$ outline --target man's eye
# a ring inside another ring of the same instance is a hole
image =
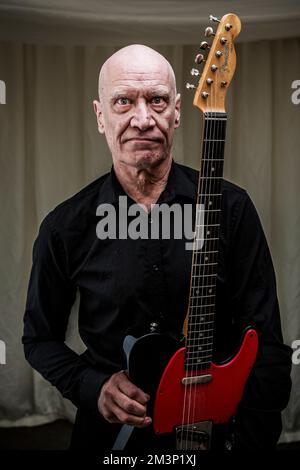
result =
[[[153,104],[161,104],[163,102],[163,98],[159,96],[155,96],[157,97],[153,97],[151,101],[152,101]]]
[[[119,104],[123,106],[130,104],[130,100],[127,98],[120,98],[117,100],[117,104]]]

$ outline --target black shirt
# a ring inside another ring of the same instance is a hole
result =
[[[93,182],[49,213],[43,221],[33,248],[33,263],[28,292],[23,340],[26,359],[66,397],[82,410],[97,414],[97,399],[104,380],[124,367],[123,340],[128,333],[139,335],[149,332],[150,323],[155,322],[174,334],[180,334],[187,309],[188,301],[192,252],[185,249],[185,239],[114,239],[100,240],[95,233],[99,218],[96,214],[98,205],[106,203],[114,204],[118,213],[119,196],[126,195],[116,176],[112,167],[111,171]],[[281,430],[280,412],[287,404],[290,391],[291,349],[283,344],[274,273],[269,251],[257,213],[246,191],[224,180],[222,191],[222,209],[217,283],[214,361],[223,360],[235,350],[244,327],[250,324],[256,327],[259,335],[259,349],[257,359],[247,384],[237,421],[238,439],[243,445],[264,446],[276,443]],[[173,162],[167,184],[157,203],[196,204],[198,171]],[[87,349],[80,357],[64,343],[69,314],[78,290],[80,294],[79,333]],[[134,202],[128,196],[128,206]]]

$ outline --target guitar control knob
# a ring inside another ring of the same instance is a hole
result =
[[[204,55],[202,54],[197,54],[195,58],[195,63],[198,64],[202,64],[200,63],[205,62],[204,57]]]
[[[211,21],[220,23],[220,19],[219,19],[216,17],[212,15],[209,15],[209,20]]]
[[[195,89],[196,88],[195,85],[188,83],[186,83],[186,88],[189,89]]]
[[[215,34],[212,27],[207,27],[205,30],[205,37],[215,36]]]
[[[192,68],[190,73],[191,73],[192,76],[198,76],[200,75],[200,71],[198,69]]]
[[[207,50],[205,49],[210,49],[210,48],[209,44],[205,41],[202,41],[200,45],[200,49]]]

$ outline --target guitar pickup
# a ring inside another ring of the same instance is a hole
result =
[[[176,450],[209,450],[211,445],[212,423],[211,421],[202,421],[204,422],[190,424],[186,425],[177,426],[175,429],[176,437]]]
[[[194,376],[186,377],[182,378],[182,384],[185,385],[202,384],[207,383],[211,381],[213,377],[211,374],[208,374],[199,376]]]

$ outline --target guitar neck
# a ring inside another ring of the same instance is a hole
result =
[[[195,229],[196,233],[192,258],[190,293],[189,299],[185,365],[186,370],[204,369],[210,366],[212,358],[214,331],[215,302],[220,224],[221,200],[221,188],[223,176],[224,152],[227,117],[225,113],[212,112],[204,114],[203,139],[201,162],[199,177]]]

